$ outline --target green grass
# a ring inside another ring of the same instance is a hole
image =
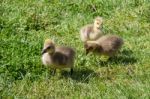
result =
[[[82,98],[89,99],[93,98],[116,99],[149,99],[150,95],[150,0],[77,0],[5,0],[1,0],[0,3],[0,52],[0,94],[1,98],[45,98],[68,99],[73,98],[77,99]],[[79,35],[79,31],[82,26],[88,23],[91,23],[96,16],[101,16],[104,18],[103,31],[106,34],[115,34],[121,36],[125,42],[120,54],[116,57],[106,62],[102,62],[99,56],[91,55],[86,56]],[[75,71],[72,77],[67,71],[62,71],[60,75],[52,76],[47,68],[44,67],[41,62],[41,50],[43,46],[43,41],[47,38],[51,38],[59,45],[66,45],[75,48],[77,52],[75,66]]]

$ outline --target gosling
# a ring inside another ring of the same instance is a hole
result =
[[[83,43],[84,42],[85,42],[89,40],[91,41],[92,40],[96,40],[100,37],[102,36],[101,25],[102,27],[102,21],[103,23],[102,17],[97,17],[94,19],[94,23],[93,24],[89,24],[81,28],[80,33],[80,37]]]
[[[54,74],[57,68],[58,69],[69,68],[71,69],[70,72],[71,76],[73,73],[73,68],[75,55],[75,51],[71,48],[62,46],[55,46],[55,43],[49,39],[45,40],[44,46],[42,52],[42,61],[44,65],[50,67],[54,69]]]
[[[103,36],[98,39],[99,40],[93,41],[87,41],[84,45],[86,52],[87,55],[89,52],[95,52],[100,54],[103,55],[110,57],[114,56],[116,54],[123,44],[123,39],[117,36],[113,35],[105,35],[107,36]]]

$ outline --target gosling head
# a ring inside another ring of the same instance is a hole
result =
[[[102,17],[96,17],[94,21],[94,28],[99,29],[100,29],[103,21]]]
[[[92,52],[99,48],[98,44],[94,43],[84,43],[84,47],[86,52],[86,56],[89,52]]]
[[[46,53],[53,54],[55,51],[55,46],[54,42],[49,39],[46,39],[44,43],[44,47],[42,51],[42,54]]]

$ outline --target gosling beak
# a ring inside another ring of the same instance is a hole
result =
[[[97,29],[101,29],[103,27],[101,26],[99,27],[97,27]]]
[[[97,29],[100,29],[100,27],[97,27]]]
[[[47,52],[45,51],[48,49],[43,49],[41,53],[42,55]]]

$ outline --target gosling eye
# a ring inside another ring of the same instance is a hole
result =
[[[51,49],[53,47],[49,46],[48,45],[47,49]]]
[[[100,25],[99,21],[98,23],[97,21],[97,25]]]

